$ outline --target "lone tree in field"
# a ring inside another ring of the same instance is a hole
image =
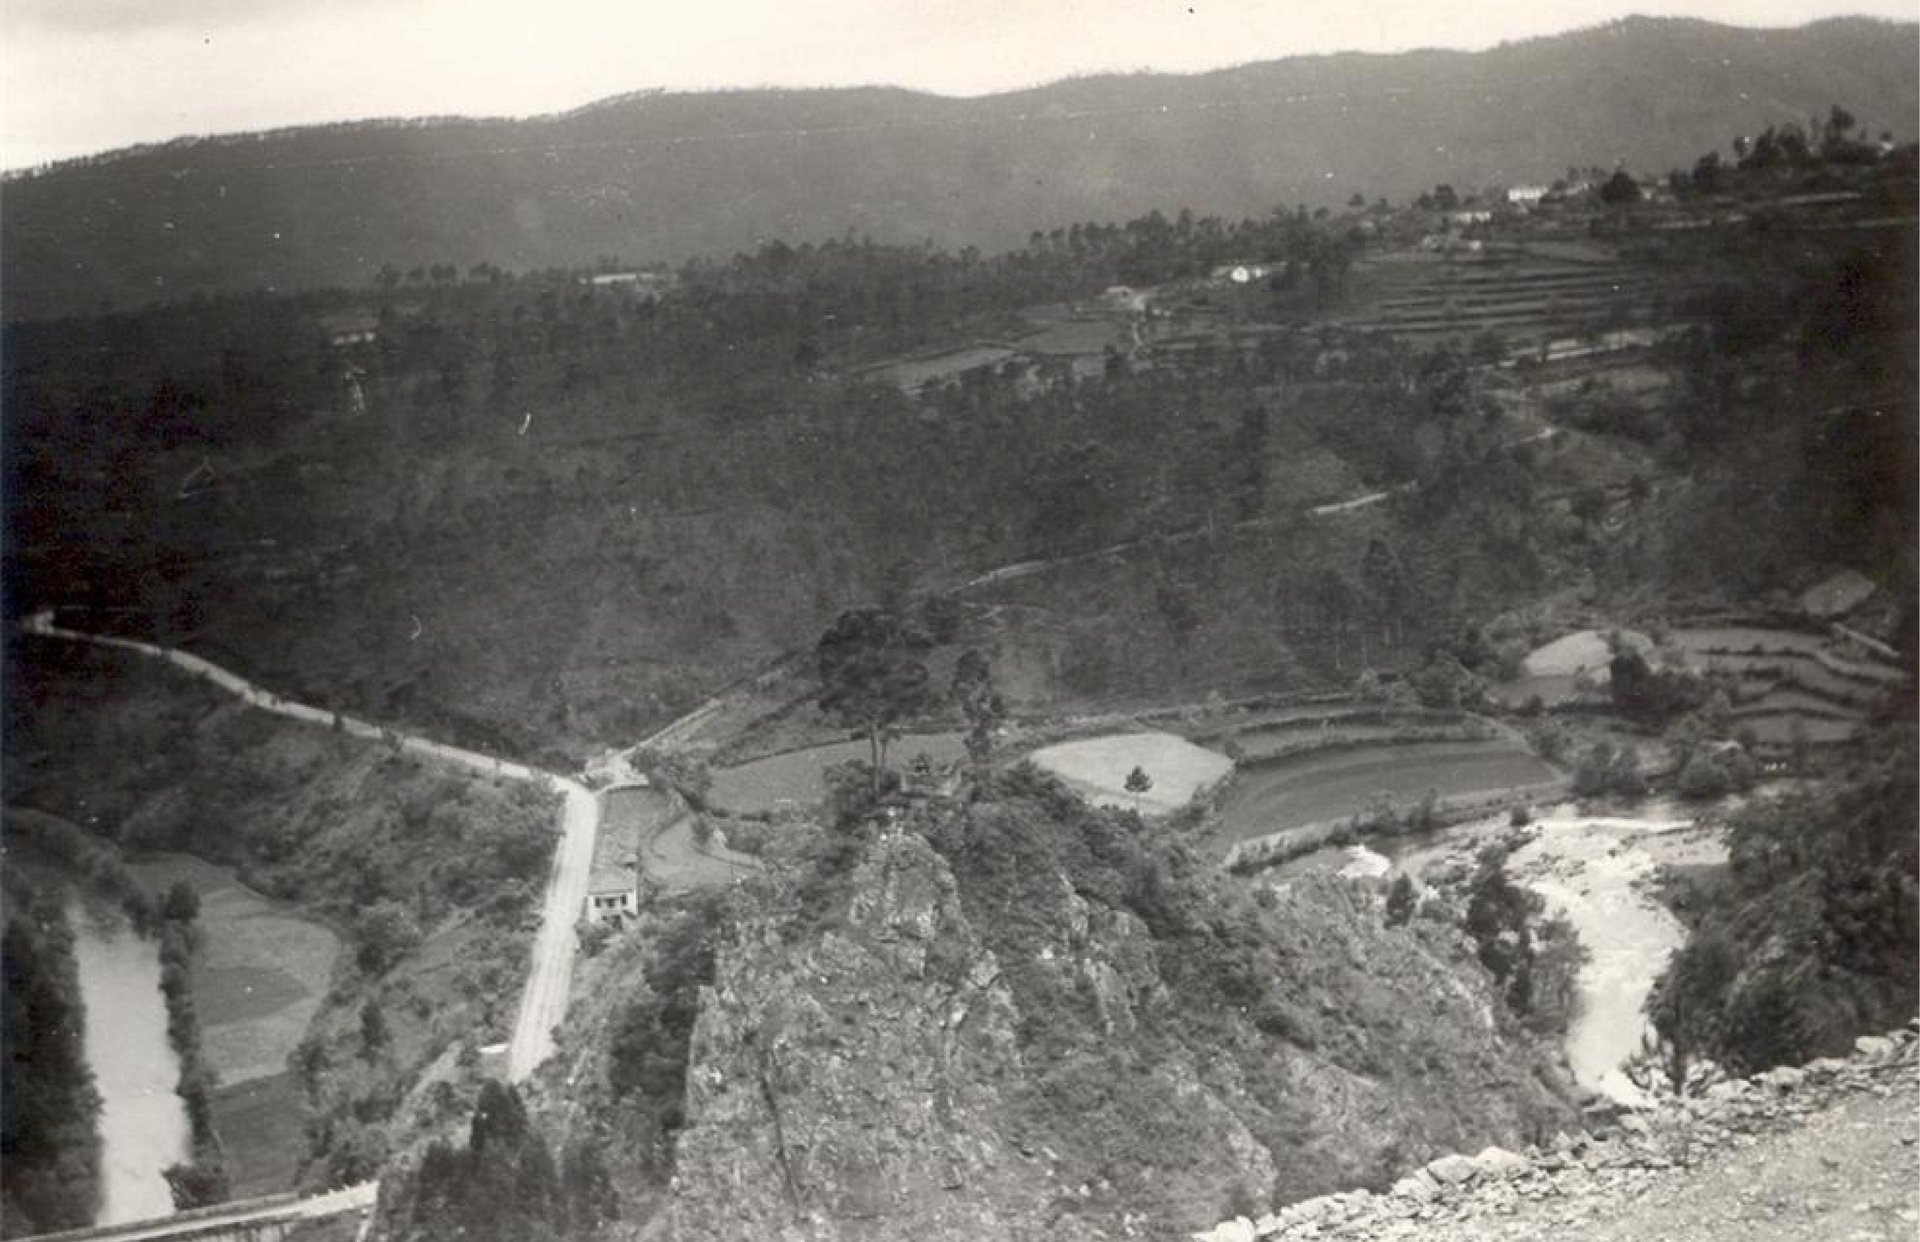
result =
[[[875,789],[879,788],[888,745],[898,734],[898,723],[928,710],[933,698],[924,657],[932,646],[931,639],[897,612],[872,607],[844,612],[816,645],[816,665],[821,684],[818,705],[823,712],[868,741]]]
[[[1127,775],[1124,782],[1124,789],[1133,795],[1137,810],[1142,796],[1153,787],[1153,780],[1143,767],[1136,765]]]

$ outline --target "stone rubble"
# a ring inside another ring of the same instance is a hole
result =
[[[1662,1100],[1647,1109],[1624,1112],[1610,1122],[1601,1116],[1594,1133],[1560,1134],[1543,1147],[1531,1146],[1522,1154],[1490,1146],[1474,1156],[1444,1155],[1405,1175],[1382,1195],[1359,1189],[1295,1203],[1254,1220],[1242,1216],[1191,1236],[1193,1242],[1302,1242],[1327,1239],[1414,1240],[1442,1225],[1509,1216],[1532,1201],[1627,1200],[1670,1169],[1689,1166],[1713,1150],[1749,1148],[1759,1135],[1791,1124],[1795,1117],[1820,1111],[1844,1096],[1861,1092],[1884,1093],[1901,1077],[1911,1080],[1920,1069],[1920,1018],[1894,1034],[1860,1036],[1849,1058],[1822,1058],[1799,1067],[1778,1067],[1746,1079],[1719,1082],[1697,1097]]]

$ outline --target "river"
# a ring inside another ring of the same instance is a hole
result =
[[[1508,873],[1542,897],[1549,909],[1572,922],[1589,956],[1578,977],[1578,1005],[1564,1044],[1568,1065],[1579,1085],[1625,1103],[1642,1104],[1645,1096],[1623,1071],[1649,1029],[1641,1009],[1669,955],[1685,941],[1685,929],[1648,888],[1660,864],[1711,864],[1725,861],[1725,847],[1718,828],[1699,824],[1696,809],[1653,800],[1626,814],[1595,814],[1570,801],[1542,811],[1530,841],[1508,858]],[[1481,844],[1511,832],[1504,816],[1443,830],[1436,837],[1401,854],[1400,865],[1417,873],[1425,864],[1444,858],[1469,859]]]
[[[1719,828],[1698,823],[1697,809],[1651,800],[1629,815],[1592,813],[1572,801],[1546,808],[1539,816],[1530,841],[1509,856],[1508,874],[1541,896],[1549,910],[1572,921],[1589,956],[1578,979],[1578,1006],[1563,1045],[1568,1065],[1580,1086],[1625,1103],[1641,1104],[1645,1097],[1622,1068],[1640,1048],[1647,1025],[1641,1008],[1670,954],[1684,942],[1686,930],[1649,890],[1648,882],[1661,864],[1698,865],[1725,862],[1726,852]],[[1469,867],[1480,847],[1513,832],[1505,815],[1466,823],[1419,837],[1378,842],[1391,859],[1364,846],[1316,852],[1278,869],[1276,876],[1335,870],[1350,876],[1378,876],[1395,866],[1417,877],[1431,869]]]
[[[69,898],[69,917],[74,933],[80,989],[86,1012],[84,1051],[103,1103],[100,1116],[102,1205],[95,1224],[107,1225],[172,1214],[174,1203],[161,1170],[189,1156],[189,1129],[183,1103],[176,1092],[180,1064],[168,1040],[165,1002],[159,987],[160,967],[157,945],[137,935],[117,912],[99,910],[78,896]]]

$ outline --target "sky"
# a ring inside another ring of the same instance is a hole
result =
[[[1118,70],[1194,71],[1300,54],[1440,47],[1471,49],[1598,24],[1633,13],[1692,16],[1749,26],[1788,26],[1844,12],[1916,20],[1920,0],[1176,0],[644,0],[0,0],[0,167],[14,169],[144,142],[334,121],[435,115],[522,116],[559,111],[635,90],[887,84],[967,96],[1033,85],[1076,74]]]

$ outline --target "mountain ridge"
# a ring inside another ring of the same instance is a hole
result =
[[[1443,181],[1464,186],[1550,180],[1566,167],[1621,164],[1655,175],[1768,123],[1804,119],[1843,103],[1878,128],[1907,129],[1920,108],[1919,25],[1841,18],[1788,30],[1750,30],[1694,21],[1641,19],[1474,52],[1345,53],[1267,61],[1199,74],[1102,74],[997,95],[952,97],[892,87],[634,93],[531,119],[379,120],[187,140],[99,156],[8,178],[0,234],[6,320],[44,319],[219,293],[371,284],[383,265],[487,264],[509,270],[681,262],[783,239],[796,244],[853,234],[890,242],[1008,250],[1039,229],[1183,208],[1231,217],[1380,196],[1404,198]]]

